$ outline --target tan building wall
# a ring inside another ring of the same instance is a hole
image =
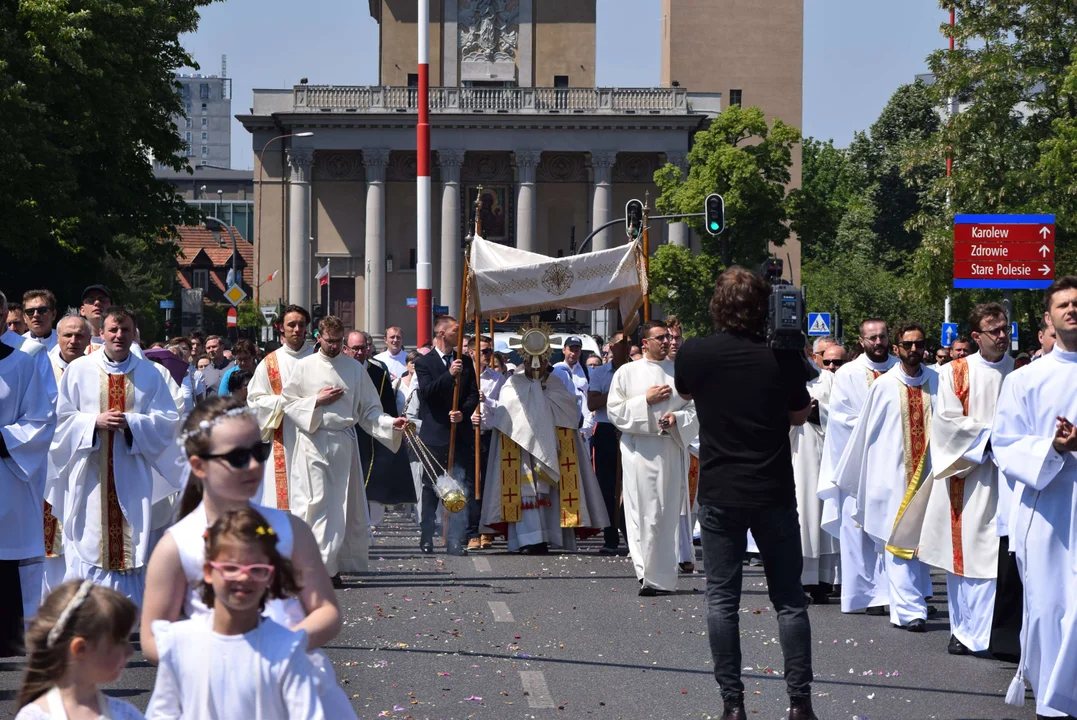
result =
[[[721,92],[723,108],[730,104],[730,90],[741,90],[741,105],[760,107],[769,119],[778,118],[800,130],[803,118],[803,0],[663,0],[661,84],[668,88],[675,81],[692,92]],[[800,244],[793,235],[775,254],[794,269],[794,281],[800,282]],[[790,188],[801,187],[801,152],[798,146],[793,154]]]
[[[596,31],[596,0],[535,0],[534,85],[538,87],[552,87],[556,75],[568,75],[570,87],[595,87]]]
[[[255,265],[259,282],[263,282],[270,274],[279,269],[281,273],[273,280],[266,282],[256,290],[260,304],[265,305],[272,304],[285,295],[284,249],[286,241],[287,221],[286,211],[287,205],[286,194],[282,205],[282,189],[286,192],[286,186],[282,181],[282,152],[278,141],[265,154],[265,166],[264,175],[259,183],[260,160],[258,152],[254,154],[254,193],[256,218],[255,229]],[[253,133],[254,147],[262,148],[268,140],[277,133],[265,132]],[[260,213],[261,237],[258,233]]]
[[[380,41],[379,71],[380,85],[406,86],[408,73],[417,73],[417,6],[415,0],[381,0],[381,15],[379,21]],[[442,9],[440,0],[430,0],[430,44],[429,48],[430,70],[430,84],[435,87],[444,84],[441,64],[443,35],[442,28]]]

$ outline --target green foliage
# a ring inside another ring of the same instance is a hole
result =
[[[184,165],[176,155],[183,146],[171,117],[185,112],[173,76],[176,69],[196,65],[180,43],[180,35],[196,30],[199,8],[212,0],[0,0],[0,179],[0,217],[4,217],[4,231],[0,236],[0,285],[10,291],[46,284],[67,302],[76,302],[80,288],[110,272],[122,274],[114,263],[128,256],[129,238],[153,238],[183,222],[188,210],[170,184],[154,179],[150,156],[176,170]],[[127,302],[127,281],[120,299]]]
[[[713,294],[715,279],[723,268],[720,259],[711,253],[692,254],[689,248],[672,245],[664,245],[658,248],[650,263],[650,294],[653,302],[661,304],[667,313],[676,315],[681,322],[686,336],[704,336],[713,332],[713,325],[709,313],[709,302]]]
[[[702,213],[706,196],[715,192],[724,196],[727,227],[718,241],[706,231],[700,218],[692,218],[689,223],[703,241],[703,254],[718,255],[726,247],[726,260],[749,266],[757,264],[766,258],[770,244],[783,245],[788,236],[785,184],[789,182],[793,146],[800,141],[800,132],[776,119],[769,128],[761,110],[756,107],[731,106],[720,114],[707,129],[697,133],[688,156],[689,172],[685,178],[680,169],[668,164],[656,172],[654,179],[662,193],[655,203],[661,214]]]
[[[122,304],[135,311],[143,345],[147,346],[153,342],[164,339],[164,316],[158,301],[173,299],[173,281],[176,271],[175,267],[176,245],[168,240],[145,240],[122,235],[116,238],[109,249],[98,258],[102,273],[100,277],[116,295],[116,304]]]
[[[241,328],[259,328],[266,325],[264,318],[259,308],[255,306],[252,300],[247,300],[240,303],[237,307],[237,325]]]
[[[802,147],[802,187],[791,191],[789,199],[789,214],[791,227],[800,240],[804,261],[823,259],[832,253],[837,231],[848,204],[860,188],[853,165],[849,162],[845,150],[835,148],[831,139],[825,142],[809,137],[804,140]]]

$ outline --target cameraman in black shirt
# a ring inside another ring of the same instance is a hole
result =
[[[708,632],[715,674],[724,702],[723,720],[745,720],[739,626],[742,567],[747,531],[751,530],[762,556],[771,602],[776,610],[790,704],[789,720],[815,720],[810,698],[811,668],[811,636],[806,599],[800,582],[803,562],[789,436],[790,426],[804,424],[811,408],[806,385],[808,373],[798,351],[772,349],[764,339],[770,286],[762,276],[733,265],[718,277],[709,310],[718,332],[706,338],[688,340],[675,360],[675,385],[681,396],[694,398],[700,427],[700,479],[697,494],[705,571],[707,578]]]

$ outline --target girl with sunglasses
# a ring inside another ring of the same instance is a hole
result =
[[[156,664],[158,655],[151,624],[157,620],[177,621],[209,612],[199,595],[205,558],[204,533],[218,518],[228,512],[252,506],[264,516],[278,539],[277,548],[281,555],[290,560],[298,575],[299,589],[296,597],[266,602],[265,614],[290,629],[304,631],[323,706],[330,717],[355,718],[349,699],[336,682],[330,661],[318,648],[335,638],[343,625],[340,609],[313,534],[303,521],[286,512],[251,504],[251,498],[259,496],[265,460],[270,456],[270,447],[262,443],[259,427],[245,406],[229,396],[213,398],[198,405],[187,419],[181,438],[191,466],[191,477],[180,504],[179,521],[171,527],[154,550],[147,569],[147,589],[144,598],[141,625],[142,649],[148,661]]]
[[[152,720],[188,718],[242,718],[253,710],[255,718],[271,720],[303,719],[320,720],[325,717],[315,686],[314,670],[306,654],[306,633],[294,632],[261,615],[268,597],[280,600],[299,591],[291,563],[279,552],[277,535],[267,520],[249,505],[220,516],[205,535],[201,600],[213,613],[174,623],[155,620],[153,630],[160,663],[147,714]]]

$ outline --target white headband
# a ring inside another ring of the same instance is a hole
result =
[[[93,580],[87,579],[82,582],[76,593],[63,610],[59,616],[55,625],[48,633],[46,643],[46,648],[52,648],[62,634],[71,617],[81,606],[87,598],[94,585]]]
[[[181,433],[177,440],[178,445],[184,445],[188,439],[199,436],[203,434],[208,434],[212,427],[226,420],[242,416],[254,417],[254,413],[246,406],[241,406],[229,410],[211,419],[203,420],[195,428]]]

